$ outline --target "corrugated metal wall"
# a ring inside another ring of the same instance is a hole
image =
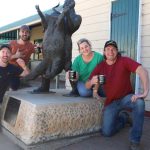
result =
[[[128,56],[134,59],[136,59],[137,49],[138,28],[138,24],[139,8],[139,0],[118,0],[113,2],[112,1],[112,5],[111,24],[111,39],[113,39],[117,41],[118,45],[120,50],[124,52],[123,54]]]

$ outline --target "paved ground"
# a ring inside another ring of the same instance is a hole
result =
[[[21,150],[21,148],[15,144],[12,140],[9,139],[11,138],[9,138],[2,133],[2,131],[0,131],[0,150]]]
[[[129,131],[129,127],[127,127],[114,136],[110,138],[107,138],[100,135],[94,136],[82,141],[75,144],[73,144],[69,146],[63,147],[65,148],[61,148],[58,150],[128,150],[128,144],[129,146],[128,139]],[[150,150],[150,118],[145,118],[145,121],[143,135],[141,143],[141,150]]]
[[[49,142],[39,145],[28,148],[26,149],[39,150],[82,150],[128,150],[128,139],[129,127],[126,127],[113,137],[109,138],[104,137],[97,133],[92,136],[86,136],[82,138],[69,139],[61,140],[60,141],[55,143],[53,142]],[[141,143],[141,150],[150,150],[150,119],[149,117],[145,117],[144,129],[143,130],[143,135]],[[0,150],[21,150],[23,149],[15,144],[16,141],[13,139],[9,138],[1,132],[0,133]]]
[[[128,139],[129,127],[124,128],[124,129],[114,136],[110,138],[107,138],[102,136],[98,133],[97,133],[93,135],[73,138],[66,139],[57,141],[58,142],[52,141],[54,142],[49,142],[37,145],[34,145],[30,147],[25,147],[20,144],[20,142],[7,131],[3,132],[0,127],[0,150],[24,150],[22,149],[31,150],[128,150],[128,144],[129,146]],[[143,135],[141,143],[141,150],[150,150],[150,117],[145,117],[145,119],[143,131]],[[60,87],[63,87],[64,85],[65,84],[61,84]],[[55,86],[54,83],[52,87]]]

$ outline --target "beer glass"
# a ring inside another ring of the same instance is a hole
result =
[[[100,75],[98,76],[99,82],[101,85],[104,84],[105,84],[105,75]]]
[[[69,80],[74,81],[76,81],[77,75],[76,71],[69,71]]]

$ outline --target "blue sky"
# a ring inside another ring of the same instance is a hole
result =
[[[37,14],[35,7],[35,5],[39,5],[42,11],[47,10],[51,8],[60,2],[62,4],[64,0],[1,0],[0,17],[0,27],[4,26],[8,24],[19,20],[35,14]]]

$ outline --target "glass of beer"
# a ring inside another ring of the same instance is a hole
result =
[[[101,84],[105,84],[105,75],[100,75],[98,77],[100,85]]]
[[[74,81],[76,81],[77,75],[76,71],[69,71],[69,80]]]

